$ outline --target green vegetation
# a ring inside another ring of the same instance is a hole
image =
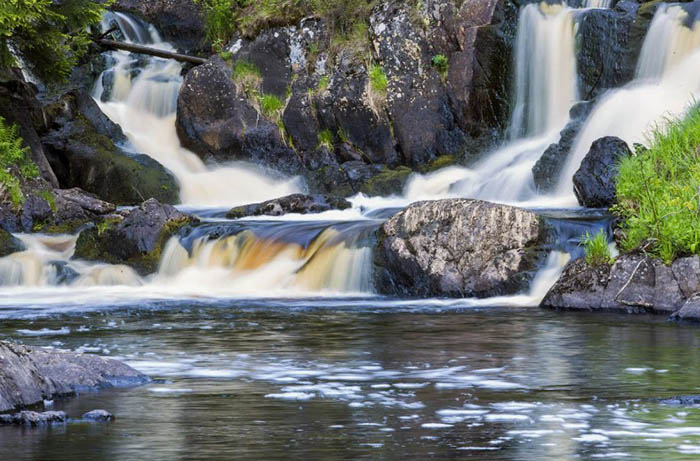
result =
[[[588,265],[595,267],[610,264],[614,261],[611,255],[607,240],[607,234],[601,229],[597,234],[593,235],[587,232],[581,239],[580,244],[585,248],[585,259]]]
[[[388,80],[386,75],[383,69],[378,65],[371,65],[369,73],[369,77],[372,90],[378,93],[385,94],[387,90]]]
[[[641,248],[669,263],[678,256],[700,253],[700,105],[697,105],[681,120],[669,120],[665,129],[656,129],[652,135],[650,148],[637,147],[635,155],[621,160],[617,182],[617,204],[613,209],[622,219],[622,228],[624,235],[621,245],[623,252]]]
[[[446,56],[442,54],[438,54],[432,58],[431,62],[433,66],[441,76],[444,79],[447,75],[449,69],[449,65],[448,60]]]
[[[320,78],[318,85],[318,89],[320,93],[324,91],[328,88],[330,81],[329,75],[325,75]]]
[[[35,75],[45,82],[52,82],[66,79],[91,42],[89,28],[99,23],[105,10],[112,0],[100,3],[92,0],[63,0],[59,2],[50,0],[1,0],[0,5],[0,70],[15,67],[19,64],[16,58],[20,58]]]
[[[329,150],[333,150],[334,140],[334,136],[331,130],[325,129],[318,133],[318,137],[319,147],[325,147]]]
[[[212,44],[213,49],[217,52],[221,52],[228,41],[232,38],[236,28],[236,13],[239,7],[245,6],[246,1],[242,0],[196,0],[194,1],[202,7],[205,23],[205,32],[207,40]]]
[[[260,85],[262,77],[260,71],[254,63],[246,60],[237,60],[233,66],[233,79],[238,83],[244,87],[247,91],[257,89]]]
[[[23,180],[39,177],[39,170],[37,166],[31,159],[29,155],[29,149],[22,146],[22,139],[19,135],[17,126],[5,124],[4,119],[0,116],[0,197],[8,194],[13,206],[20,207],[24,202],[25,198],[21,188],[21,184]]]
[[[281,99],[276,96],[272,94],[261,94],[258,99],[260,110],[266,117],[274,121],[279,124],[279,120],[281,119],[281,112],[284,107],[284,103]]]

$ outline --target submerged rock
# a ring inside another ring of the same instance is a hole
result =
[[[601,138],[595,141],[584,158],[579,168],[573,177],[574,191],[580,204],[586,207],[597,208],[608,208],[616,202],[616,180],[619,162],[624,158],[633,154],[624,140],[611,136]]]
[[[376,287],[380,293],[411,296],[485,297],[516,293],[526,288],[536,269],[543,253],[542,248],[547,236],[544,221],[534,213],[514,207],[467,199],[448,199],[413,204],[384,223],[378,231],[378,242],[374,255]]]
[[[79,354],[67,351],[26,346],[0,341],[0,412],[35,404],[47,399],[73,394],[79,391],[112,387],[138,385],[148,382],[149,378],[123,363],[116,360],[89,354]],[[29,415],[26,420],[33,421],[35,415]]]
[[[0,425],[13,425],[34,427],[53,423],[66,422],[67,418],[66,414],[62,411],[49,411],[43,412],[27,411],[23,411],[15,414],[4,414],[0,415]]]
[[[227,217],[232,219],[250,216],[259,216],[263,215],[272,216],[280,216],[284,214],[291,213],[305,214],[316,213],[337,209],[340,210],[346,209],[351,207],[351,203],[344,199],[335,197],[319,195],[294,194],[287,196],[259,203],[242,206],[231,209],[227,214]]]
[[[185,225],[196,222],[196,218],[180,212],[172,206],[160,203],[154,199],[150,199],[128,212],[123,219],[114,219],[108,220],[97,226],[83,231],[78,239],[76,244],[75,257],[80,259],[128,265],[143,275],[156,272],[163,247],[169,238]]]
[[[570,262],[565,268],[560,278],[543,299],[540,307],[556,309],[595,311],[607,311],[631,313],[647,313],[670,314],[676,312],[686,304],[687,297],[680,287],[688,285],[688,280],[694,276],[691,272],[674,270],[674,266],[687,265],[693,261],[697,264],[697,256],[679,259],[672,267],[665,266],[661,261],[643,255],[627,254],[619,257],[614,264],[593,267],[587,264],[583,258]]]

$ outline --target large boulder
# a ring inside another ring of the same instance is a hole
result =
[[[113,264],[124,264],[133,268],[142,275],[152,273],[157,270],[163,248],[168,239],[175,234],[185,225],[196,222],[196,218],[180,212],[172,206],[159,203],[154,199],[150,199],[137,207],[129,211],[123,219],[115,218],[106,220],[97,226],[82,231],[77,241],[74,257],[79,259],[105,262]]]
[[[237,207],[232,209],[227,213],[227,217],[232,219],[253,216],[279,216],[290,213],[306,214],[319,213],[331,210],[343,210],[351,207],[351,204],[345,199],[329,196],[297,194],[292,195],[270,200],[264,202]]]
[[[384,223],[378,231],[378,241],[374,256],[375,270],[375,286],[380,293],[407,296],[485,297],[517,293],[527,287],[543,255],[542,246],[547,239],[546,227],[542,218],[531,212],[514,207],[467,199],[448,199],[413,204]]]
[[[560,278],[543,299],[540,307],[567,310],[604,311],[635,313],[648,313],[671,314],[682,308],[688,296],[681,290],[681,285],[689,285],[687,279],[693,274],[683,272],[664,265],[661,261],[637,254],[621,255],[612,265],[591,266],[583,259],[572,261],[566,266]],[[697,262],[697,257],[679,259],[676,263],[680,268]]]
[[[157,27],[158,31],[162,34],[164,39],[174,43],[179,49],[187,53],[193,53],[206,50],[205,29],[202,13],[197,3],[191,0],[117,0],[112,5],[112,9],[124,11],[136,14]]]
[[[0,412],[7,411],[35,404],[47,399],[69,395],[82,391],[119,386],[139,385],[148,382],[149,378],[117,360],[109,359],[90,354],[79,354],[61,350],[45,349],[9,343],[1,340],[0,345]]]
[[[626,142],[619,138],[610,136],[598,139],[594,142],[582,162],[580,167],[573,176],[574,191],[580,204],[586,207],[597,208],[607,208],[613,205],[616,199],[616,180],[619,162],[624,158],[630,156],[631,152]]]

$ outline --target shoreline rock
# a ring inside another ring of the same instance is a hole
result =
[[[270,200],[264,202],[251,204],[233,208],[226,214],[227,218],[233,219],[254,216],[280,216],[287,213],[309,214],[325,212],[331,210],[343,210],[351,207],[351,203],[344,199],[335,197],[319,195],[292,194],[290,195]]]
[[[89,354],[79,354],[63,350],[45,349],[0,341],[0,412],[15,410],[42,402],[45,399],[71,395],[81,391],[117,387],[135,386],[147,383],[150,379],[122,362]]]

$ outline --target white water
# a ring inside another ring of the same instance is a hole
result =
[[[676,5],[661,5],[656,13],[644,42],[635,80],[622,88],[610,91],[597,103],[574,143],[568,161],[562,171],[557,191],[559,197],[568,197],[568,201],[575,205],[572,181],[573,176],[594,141],[605,136],[616,136],[625,140],[630,146],[635,143],[648,144],[650,130],[662,126],[666,120],[682,116],[700,96],[700,21],[694,21],[692,30],[683,24],[688,18],[686,11]]]
[[[301,181],[297,178],[280,179],[281,175],[272,175],[256,166],[242,162],[236,162],[226,165],[206,166],[198,156],[181,146],[175,130],[175,114],[178,91],[182,82],[182,67],[178,62],[156,58],[148,58],[146,67],[135,77],[133,76],[136,59],[132,54],[120,51],[110,53],[116,64],[105,72],[113,74],[113,87],[107,101],[105,101],[101,75],[95,88],[94,96],[101,108],[113,121],[121,126],[136,151],[149,155],[170,170],[179,181],[181,201],[189,205],[210,206],[234,206],[262,201],[301,191]],[[124,14],[114,13],[106,17],[117,22],[127,41],[144,44],[158,48],[175,51],[171,45],[163,41],[152,26],[148,28]],[[103,27],[108,28],[107,21]]]

